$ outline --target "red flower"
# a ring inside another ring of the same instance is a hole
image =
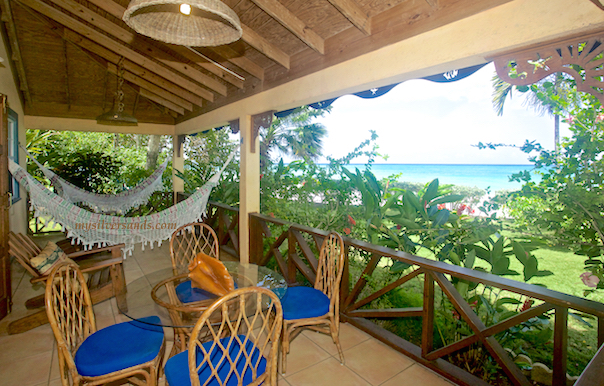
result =
[[[352,216],[348,215],[348,221],[351,225],[355,226],[356,224],[356,222]]]
[[[275,216],[273,212],[271,212],[270,211],[269,216],[275,218]]]
[[[260,174],[260,178],[259,176],[260,180],[262,179],[264,174]]]
[[[343,230],[346,235],[350,235],[351,231],[351,229],[347,227],[343,229]]]
[[[446,208],[446,205],[444,204],[438,204],[437,208],[439,209],[437,210],[441,210]]]
[[[453,309],[452,312],[453,318],[457,320],[461,319],[460,318],[460,316],[456,309]]]
[[[401,225],[396,225],[396,229],[399,230],[402,228]]]
[[[534,302],[533,300],[529,299],[527,299],[523,304],[520,310],[522,312],[527,310],[531,308]]]

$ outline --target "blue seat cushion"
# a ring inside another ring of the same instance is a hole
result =
[[[181,283],[176,287],[175,291],[178,298],[182,303],[188,303],[211,299],[217,299],[218,296],[202,289],[192,287],[190,279],[186,281]],[[238,289],[237,283],[234,283],[235,289]]]
[[[229,360],[223,357],[223,351],[216,345],[212,350],[213,341],[209,341],[202,344],[205,350],[210,351],[210,361],[213,367],[217,368],[220,381],[214,377],[208,384],[203,383],[211,376],[211,368],[207,362],[200,368],[198,372],[201,383],[207,386],[216,386],[223,385],[228,386],[239,385],[237,375],[233,372],[227,380],[231,367]],[[235,364],[239,375],[243,373],[242,385],[247,385],[253,381],[253,370],[249,367],[245,370],[246,355],[251,358],[250,364],[255,367],[257,363],[257,376],[263,375],[266,370],[266,359],[261,355],[259,350],[253,346],[251,341],[246,342],[245,347],[245,353],[240,354],[241,346],[237,340],[233,338],[229,348],[229,357],[233,360],[239,356]],[[188,358],[188,351],[184,351],[174,356],[167,361],[164,370],[167,383],[171,386],[190,386],[191,382],[189,373]],[[203,354],[200,348],[197,348],[197,365],[201,364],[203,358]],[[231,337],[225,337],[219,341],[225,346],[228,344]],[[245,336],[239,334],[239,338],[243,343]]]
[[[188,280],[183,282],[178,285],[175,290],[178,298],[182,303],[188,303],[211,299],[216,299],[218,296],[202,289],[198,288],[193,288],[191,285],[192,281]]]
[[[291,320],[318,317],[326,314],[329,312],[330,300],[324,293],[314,288],[302,286],[296,287],[289,287],[281,301],[283,309],[283,316],[285,320]]]
[[[163,343],[164,337],[163,329],[160,325],[160,319],[156,315],[135,321],[116,324],[99,330],[87,337],[78,349],[74,358],[78,373],[84,376],[98,376],[107,374],[151,361],[157,356]]]

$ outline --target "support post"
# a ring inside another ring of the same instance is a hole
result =
[[[249,263],[250,259],[250,234],[249,213],[260,212],[260,161],[259,152],[251,152],[251,141],[254,140],[254,149],[259,147],[258,137],[253,138],[252,116],[246,115],[239,118],[239,124],[241,145],[240,148],[240,194],[239,233],[240,261],[243,263]]]
[[[432,276],[429,272],[425,272],[424,279],[423,309],[422,334],[422,340],[421,353],[422,357],[426,357],[433,349],[434,318],[434,303],[435,293],[434,280]]]
[[[177,170],[183,172],[184,170],[183,143],[184,142],[180,135],[172,135],[173,143],[173,156],[172,165],[173,169],[172,173],[172,177],[174,196],[174,204],[178,203],[178,193],[184,193],[184,181],[180,178],[176,176]]]

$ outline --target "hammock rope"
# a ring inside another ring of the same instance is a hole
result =
[[[146,216],[136,217],[124,217],[107,215],[88,211],[75,205],[68,200],[53,193],[17,164],[9,159],[9,170],[13,176],[30,194],[30,202],[35,216],[49,216],[51,220],[60,225],[67,236],[72,238],[74,243],[82,244],[85,249],[89,249],[96,245],[101,246],[125,243],[124,255],[132,255],[135,243],[142,243],[142,250],[149,244],[152,249],[156,243],[160,247],[162,242],[169,239],[174,231],[181,226],[192,222],[201,221],[205,214],[208,199],[212,190],[217,184],[222,173],[234,157],[236,150],[234,150],[220,170],[207,182],[187,199],[163,211]]]
[[[62,178],[36,160],[34,156],[29,153],[25,147],[21,146],[22,149],[31,160],[38,166],[45,176],[49,179],[59,195],[73,204],[84,204],[96,212],[103,213],[112,213],[125,214],[130,210],[140,206],[146,204],[153,192],[163,189],[162,175],[168,165],[168,158],[148,177],[134,188],[127,189],[117,194],[99,194],[87,191],[76,186]]]

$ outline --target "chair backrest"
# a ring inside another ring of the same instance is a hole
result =
[[[66,380],[68,372],[73,378],[77,373],[73,356],[80,345],[88,336],[96,331],[96,324],[90,295],[83,275],[78,266],[72,263],[61,263],[52,270],[46,283],[45,299],[47,316],[57,343],[60,369],[65,372],[61,378]]]
[[[188,273],[188,265],[201,251],[207,255],[219,259],[219,248],[218,239],[213,229],[205,223],[189,223],[178,228],[172,235],[170,241],[170,251],[172,262],[172,266],[175,274]]]
[[[336,316],[339,314],[339,299],[340,287],[344,266],[344,244],[341,236],[336,232],[330,232],[322,243],[318,262],[317,273],[314,288],[319,290],[326,294],[330,299],[330,311],[335,312]]]
[[[31,266],[30,260],[41,252],[41,248],[29,237],[18,233],[13,233],[12,230],[9,234],[9,254],[15,257],[20,264],[34,277],[40,277],[39,272]]]
[[[220,298],[203,313],[193,329],[188,346],[189,368],[192,386],[211,383],[226,384],[228,379],[237,384],[256,385],[262,384],[269,385],[277,385],[277,359],[278,347],[282,326],[282,308],[278,297],[270,290],[259,287],[246,287],[232,292]]]

